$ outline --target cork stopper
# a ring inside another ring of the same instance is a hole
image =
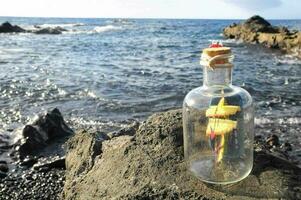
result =
[[[220,68],[228,68],[233,66],[232,62],[233,56],[230,47],[224,47],[220,44],[219,43],[217,44],[210,45],[210,47],[203,50],[201,58],[201,65],[210,67],[211,69]]]
[[[206,48],[203,50],[203,54],[207,54],[209,57],[213,57],[218,55],[229,54],[231,53],[231,48],[227,47],[216,47],[212,48]]]

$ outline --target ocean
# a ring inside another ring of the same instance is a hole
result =
[[[63,114],[68,123],[75,124],[80,127],[94,126],[103,131],[115,130],[128,124],[134,120],[142,120],[153,113],[181,107],[183,99],[187,92],[202,84],[202,70],[199,64],[200,51],[210,44],[212,40],[220,40],[224,45],[232,48],[235,55],[233,78],[233,84],[247,89],[253,97],[256,103],[256,134],[277,134],[281,140],[290,142],[293,146],[293,155],[301,159],[301,137],[300,133],[301,113],[301,61],[289,55],[284,55],[279,51],[265,48],[255,45],[248,45],[238,41],[223,38],[222,31],[224,27],[240,20],[187,20],[149,19],[106,19],[24,18],[0,17],[0,23],[7,21],[25,28],[29,29],[36,25],[47,27],[61,26],[69,31],[59,35],[38,35],[30,33],[10,34],[0,34],[0,139],[11,144],[20,137],[20,128],[34,119],[40,114],[51,108],[57,107]],[[301,20],[271,20],[271,24],[287,26],[291,29],[301,30]],[[8,152],[3,148],[0,152],[2,158]]]

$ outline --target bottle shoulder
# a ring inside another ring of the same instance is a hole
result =
[[[198,108],[207,107],[211,105],[213,99],[219,99],[223,97],[227,100],[231,102],[231,101],[235,101],[235,102],[243,107],[247,107],[253,105],[253,100],[250,94],[244,89],[243,88],[231,85],[232,86],[222,87],[209,87],[203,86],[196,88],[192,89],[185,97],[183,105],[186,106]]]

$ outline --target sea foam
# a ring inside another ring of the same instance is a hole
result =
[[[96,26],[93,31],[98,33],[103,32],[115,30],[120,30],[121,28],[121,27],[110,25],[107,25],[103,26]]]
[[[65,28],[72,27],[83,26],[86,24],[82,23],[67,23],[65,24],[46,24],[36,25],[39,27],[44,28],[51,27],[49,28],[61,27]]]

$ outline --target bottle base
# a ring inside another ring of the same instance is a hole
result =
[[[189,169],[193,174],[195,176],[203,182],[209,183],[212,184],[219,184],[223,185],[226,184],[230,184],[238,182],[242,180],[248,176],[251,173],[253,164],[253,159],[251,160],[243,160],[239,159],[234,161],[226,158],[224,159],[226,160],[218,163],[215,162],[214,158],[210,156],[211,157],[207,157],[191,162],[189,168]]]

